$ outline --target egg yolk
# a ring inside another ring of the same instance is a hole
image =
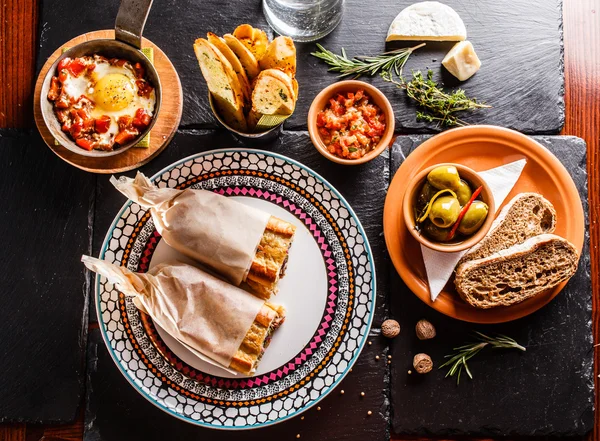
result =
[[[117,73],[112,73],[105,76],[96,83],[94,90],[94,97],[97,105],[107,111],[115,111],[122,110],[129,106],[134,101],[134,86],[126,75]]]

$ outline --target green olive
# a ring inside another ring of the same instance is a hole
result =
[[[460,184],[460,177],[457,169],[453,166],[448,166],[439,166],[430,171],[427,177],[428,180],[431,185],[440,190],[446,189],[457,190]]]
[[[443,228],[447,228],[453,225],[456,221],[459,215],[461,208],[460,204],[456,198],[452,196],[439,196],[434,202],[431,207],[431,210],[429,214],[429,218],[434,225]]]
[[[456,192],[458,200],[461,206],[465,206],[468,202],[472,196],[472,192],[470,187],[468,183],[461,179],[459,183],[459,186]]]
[[[486,203],[476,200],[470,206],[464,215],[458,227],[458,232],[464,235],[472,235],[481,227],[487,217],[489,209]]]
[[[417,211],[421,212],[437,192],[437,190],[426,180],[417,198]]]
[[[441,228],[435,225],[429,221],[425,221],[422,226],[422,231],[425,236],[431,240],[439,242],[444,242],[448,241],[448,236],[451,229],[449,228]]]

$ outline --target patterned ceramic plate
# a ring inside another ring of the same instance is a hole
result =
[[[127,379],[142,395],[167,413],[194,424],[216,428],[245,429],[270,425],[291,418],[317,403],[341,381],[356,360],[368,335],[375,305],[375,271],[367,238],[359,221],[349,205],[331,185],[308,168],[288,158],[264,151],[232,149],[207,152],[186,158],[168,167],[152,178],[160,187],[201,188],[235,198],[295,224],[298,228],[291,250],[286,275],[280,282],[280,292],[272,301],[286,305],[287,320],[275,334],[254,377],[236,376],[200,360],[175,342],[102,277],[96,277],[96,304],[103,337],[116,364]],[[156,231],[149,213],[136,204],[128,201],[117,215],[105,239],[100,257],[141,272],[175,254]]]

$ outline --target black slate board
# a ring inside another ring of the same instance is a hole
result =
[[[461,84],[441,67],[441,61],[453,43],[430,43],[411,56],[405,71],[433,69],[436,79],[441,79],[449,87],[461,86],[471,95],[488,102],[494,107],[468,116],[469,122],[501,125],[528,133],[557,133],[564,123],[562,31],[561,0],[480,0],[473,2],[446,0],[460,15],[466,24],[468,35],[483,63],[482,69],[470,80]],[[181,128],[217,128],[217,123],[208,106],[206,85],[200,74],[192,48],[193,41],[211,31],[220,35],[232,31],[237,24],[248,23],[266,30],[272,36],[262,13],[260,0],[242,3],[212,0],[199,3],[194,0],[165,0],[154,3],[147,22],[145,35],[162,48],[173,62],[181,78],[185,97]],[[336,30],[319,42],[337,53],[343,46],[350,55],[373,55],[386,50],[385,39],[389,25],[400,10],[414,2],[389,0],[377,1],[347,0],[343,20]],[[80,3],[69,0],[43,1],[40,20],[41,28],[38,70],[55,49],[66,41],[84,32],[113,27],[119,0],[92,0]],[[286,123],[287,129],[305,129],[308,106],[321,89],[336,80],[336,75],[326,72],[327,66],[309,54],[315,49],[314,43],[297,44],[300,93],[297,111]],[[376,78],[367,80],[381,88],[391,101],[395,110],[397,129],[403,131],[430,131],[436,128],[415,121],[415,108],[395,86]],[[395,43],[388,50],[399,46]]]
[[[441,61],[453,44],[431,42],[411,55],[405,67],[405,77],[410,78],[411,71],[432,69],[435,80],[441,80],[445,86],[452,88],[461,87],[470,95],[486,102],[494,108],[478,111],[464,118],[470,123],[499,125],[526,133],[557,133],[564,124],[564,87],[561,0],[479,0],[475,1],[443,0],[444,3],[454,8],[464,21],[468,36],[482,62],[482,69],[466,82],[460,83],[441,66]],[[366,2],[359,0],[348,0],[342,22],[330,35],[318,42],[338,54],[343,46],[349,56],[360,55],[372,55],[400,47],[414,46],[416,42],[385,44],[388,27],[395,17],[403,8],[412,4],[414,0]],[[307,107],[324,85],[335,81],[335,74],[325,74],[327,65],[309,54],[316,48],[313,43],[298,45],[298,55],[300,94],[299,109]],[[437,128],[415,121],[415,106],[392,84],[384,82],[381,78],[365,79],[380,88],[390,100],[395,111],[396,129],[403,132],[430,131]],[[306,113],[296,111],[287,124],[287,128],[306,127]]]
[[[0,255],[2,305],[0,314],[0,421],[65,422],[73,420],[83,392],[84,353],[87,337],[87,308],[88,282],[78,269],[80,254],[90,250],[89,237],[92,219],[89,215],[93,204],[95,177],[72,167],[54,157],[38,134],[20,132],[0,131],[0,193],[3,197],[0,219],[0,234],[3,239]]]
[[[585,245],[578,271],[565,288],[550,304],[528,317],[506,324],[491,326],[481,326],[463,323],[449,318],[428,307],[410,292],[393,269],[391,285],[391,312],[405,326],[403,336],[394,340],[390,348],[394,359],[391,376],[391,400],[393,411],[393,432],[404,435],[432,436],[454,436],[463,435],[477,437],[508,436],[580,436],[592,430],[594,412],[593,343],[591,324],[592,307],[589,248],[589,233],[586,233]],[[472,330],[509,335],[527,347],[527,352],[495,350],[487,350],[468,363],[475,378],[471,381],[464,375],[458,387],[453,379],[444,379],[445,370],[436,370],[426,376],[408,375],[414,354],[421,352],[430,354],[436,366],[442,365],[444,357],[452,348],[468,341]],[[571,137],[534,137],[561,160],[573,178],[581,196],[588,226],[586,147],[582,139]],[[398,137],[392,151],[392,170],[396,170],[406,155],[429,137],[421,136]],[[436,326],[438,336],[433,340],[422,342],[415,337],[414,324],[421,318],[426,318]]]
[[[389,271],[382,233],[382,220],[383,202],[389,179],[387,171],[390,156],[382,155],[367,166],[343,167],[328,161],[315,150],[306,132],[284,132],[278,140],[262,148],[296,159],[320,174],[339,190],[356,212],[365,228],[374,255],[378,279],[377,309],[371,334],[372,345],[367,345],[357,363],[341,385],[319,404],[321,411],[313,408],[305,414],[304,421],[299,417],[268,428],[245,432],[244,437],[250,440],[261,439],[292,438],[299,432],[304,439],[331,438],[346,440],[389,440],[388,374],[389,366],[386,362],[387,342],[380,335],[379,326],[385,317],[387,285]],[[231,439],[231,433],[196,427],[171,417],[148,402],[129,385],[116,368],[97,330],[90,335],[88,358],[88,380],[85,440],[120,440],[141,439],[150,440],[181,439],[204,436],[214,439]],[[167,150],[141,170],[149,176],[179,159],[198,152],[221,148],[241,146],[228,134],[209,131],[185,131],[177,134]],[[94,235],[94,255],[98,254],[105,233],[124,200],[112,187],[107,177],[100,177],[98,181]],[[360,398],[360,391],[365,391],[366,397]],[[346,392],[342,396],[338,391],[342,389]],[[367,416],[369,409],[374,414]]]

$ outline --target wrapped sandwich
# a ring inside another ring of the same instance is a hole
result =
[[[248,285],[255,294],[265,300],[277,292],[277,283],[284,274],[288,259],[288,253],[294,237],[296,227],[261,210],[253,208],[221,195],[205,190],[189,189],[157,188],[144,174],[138,173],[135,179],[122,177],[118,180],[113,177],[111,181],[116,188],[139,205],[150,210],[156,228],[168,245],[189,257],[209,267],[226,278],[237,287]]]
[[[163,263],[151,268],[147,273],[136,273],[108,262],[83,255],[82,261],[91,270],[105,277],[125,295],[134,297],[134,304],[152,318],[154,322],[200,358],[231,371],[249,375],[254,373],[274,331],[281,325],[285,318],[285,309],[281,306],[268,303],[202,270],[187,264],[176,262]]]

